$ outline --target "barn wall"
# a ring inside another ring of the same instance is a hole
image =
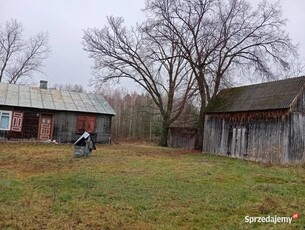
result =
[[[54,139],[60,142],[73,142],[77,140],[80,135],[76,133],[76,127],[77,113],[67,112],[57,112],[54,117],[54,132],[53,139]]]
[[[304,141],[305,119],[303,115],[299,113],[288,113],[288,111],[272,111],[270,112],[244,113],[234,113],[218,115],[216,114],[207,114],[205,120],[204,143],[204,152],[214,153],[224,155],[230,155],[239,158],[245,158],[258,161],[275,163],[280,164],[301,162],[304,155]]]
[[[61,142],[73,142],[77,140],[82,134],[83,133],[76,133],[76,131],[77,117],[78,113],[68,112],[58,112],[55,114],[54,131],[54,139]],[[95,132],[96,133],[92,135],[93,140],[98,143],[109,143],[110,133],[110,127],[111,123],[110,122],[111,116],[107,115],[101,115],[97,114],[96,117]]]
[[[288,161],[291,162],[298,162],[305,161],[305,127],[305,91],[304,89],[298,97],[297,96],[295,102],[291,109],[292,111],[290,115],[289,126],[290,126],[288,148]]]
[[[96,135],[94,140],[99,143],[102,143],[107,144],[111,142],[110,137],[111,139],[111,120],[112,116],[106,115],[98,115],[96,121]]]
[[[289,117],[289,123],[290,129],[288,135],[288,140],[289,138],[288,145],[288,162],[294,162],[296,163],[305,161],[305,143],[304,139],[305,135],[305,118],[304,114],[300,113],[291,113]]]

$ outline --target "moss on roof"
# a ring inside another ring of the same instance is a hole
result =
[[[282,80],[258,84],[245,86],[226,89],[222,90],[211,100],[206,109],[207,114],[208,113],[229,112],[246,111],[262,110],[279,109],[285,109],[290,108],[294,100],[298,95],[303,88],[305,81],[305,77],[304,77],[293,78]]]

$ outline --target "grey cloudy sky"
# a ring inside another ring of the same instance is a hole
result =
[[[141,10],[144,6],[145,0],[0,0],[0,23],[3,24],[6,20],[15,19],[23,24],[26,36],[40,32],[45,31],[49,33],[49,44],[52,50],[51,56],[45,62],[45,75],[38,73],[33,76],[33,80],[38,84],[40,79],[44,79],[48,80],[51,86],[56,83],[68,84],[69,83],[82,85],[88,90],[92,90],[93,88],[88,87],[89,80],[92,76],[90,67],[92,62],[82,48],[81,42],[83,34],[83,29],[94,27],[102,28],[105,25],[107,16],[122,16],[128,25],[135,25],[136,22],[143,20],[144,16]],[[279,0],[283,10],[283,16],[289,20],[287,24],[287,30],[292,38],[294,43],[300,43],[300,55],[305,58],[305,0]],[[255,4],[259,2],[258,0],[250,0]]]

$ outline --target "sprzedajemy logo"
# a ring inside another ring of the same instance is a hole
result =
[[[261,217],[255,216],[245,216],[245,223],[250,223],[248,224],[257,223],[275,223],[273,224],[282,223],[287,223],[291,224],[292,222],[292,220],[297,220],[298,218],[299,217],[297,212],[294,212],[291,217],[285,217],[274,215],[276,216],[265,216]]]

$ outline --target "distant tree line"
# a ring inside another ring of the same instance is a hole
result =
[[[54,84],[53,84],[52,88],[59,90],[68,91],[73,92],[84,93],[86,92],[83,86],[79,84],[70,84],[72,83],[68,84],[56,83]]]
[[[111,134],[113,142],[126,141],[141,141],[158,142],[161,136],[162,123],[162,119],[158,111],[158,110],[149,94],[145,93],[129,92],[123,88],[116,88],[112,90],[100,90],[101,94],[112,107],[116,113],[112,120],[112,129]],[[192,126],[196,127],[198,111],[194,105],[190,102],[189,102],[180,116],[179,121],[175,125],[180,127],[185,126],[187,127]]]

